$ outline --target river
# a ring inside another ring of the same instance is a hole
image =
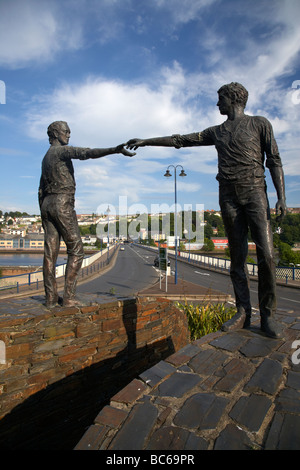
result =
[[[11,266],[42,266],[43,262],[43,253],[4,253],[0,253],[0,267]],[[63,255],[59,255],[57,261],[57,265],[66,263],[67,253]]]

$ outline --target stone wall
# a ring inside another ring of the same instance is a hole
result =
[[[189,333],[185,315],[166,299],[134,298],[126,300],[100,303],[94,302],[79,308],[56,308],[51,311],[46,309],[38,298],[30,298],[24,300],[0,302],[0,341],[5,344],[5,361],[0,362],[0,449],[72,449],[97,414],[113,395],[124,387],[137,375],[181,348],[189,342]]]
[[[7,276],[14,276],[26,273],[30,273],[36,271],[37,269],[37,267],[32,267],[28,266],[24,267],[18,266],[3,266],[5,267],[1,267],[2,276],[4,277]]]

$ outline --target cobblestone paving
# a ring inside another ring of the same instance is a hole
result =
[[[300,343],[295,343],[300,337],[300,312],[280,311],[276,316],[285,329],[285,340],[269,339],[261,333],[259,317],[255,315],[250,329],[213,333],[195,341],[143,373],[111,399],[110,404],[102,409],[77,445],[75,449],[108,450],[191,450],[242,450],[246,449],[279,450],[300,449],[300,364]]]

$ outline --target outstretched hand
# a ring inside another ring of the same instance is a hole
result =
[[[144,146],[144,142],[143,140],[138,138],[136,138],[129,140],[126,144],[126,148],[132,149],[136,150],[138,147],[143,146]]]
[[[137,154],[134,151],[133,153],[128,151],[128,150],[125,149],[126,142],[122,144],[118,145],[116,149],[117,151],[117,153],[121,153],[125,156],[131,157]]]

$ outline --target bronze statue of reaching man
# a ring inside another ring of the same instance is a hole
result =
[[[214,145],[218,155],[218,170],[217,179],[219,183],[219,202],[230,249],[231,261],[231,276],[236,300],[237,314],[222,326],[224,331],[242,327],[246,328],[250,326],[251,310],[249,281],[246,263],[248,248],[248,228],[256,245],[258,269],[258,294],[261,319],[261,328],[267,336],[274,338],[282,337],[282,329],[274,317],[276,309],[276,289],[275,266],[269,206],[265,180],[265,165],[269,170],[278,198],[276,209],[279,221],[286,213],[285,185],[281,159],[270,122],[264,117],[246,115],[244,111],[248,98],[248,91],[239,83],[233,82],[218,89],[218,105],[221,115],[227,115],[227,120],[220,125],[210,127],[202,131],[184,135],[174,135],[144,139],[132,139],[127,142],[127,148],[134,149],[145,146],[164,146],[177,148]]]
[[[74,169],[72,159],[86,160],[100,158],[114,154],[122,154],[128,157],[135,155],[124,148],[124,144],[109,148],[93,148],[95,149],[68,146],[71,131],[67,123],[63,121],[56,121],[48,126],[48,134],[50,146],[42,162],[42,169],[39,190],[39,202],[44,232],[44,250],[43,271],[46,300],[46,306],[50,308],[54,307],[60,302],[64,306],[74,306],[78,303],[75,298],[77,278],[84,256],[83,244],[81,238],[76,213],[74,208],[75,186]],[[59,251],[61,238],[65,242],[68,256],[65,277],[65,282],[63,299],[59,298],[55,274],[55,266]]]

